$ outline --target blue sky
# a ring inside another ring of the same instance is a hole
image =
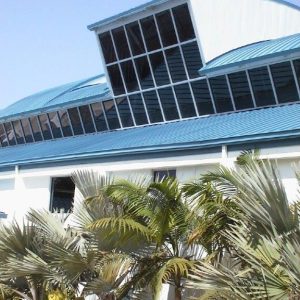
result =
[[[87,29],[87,25],[146,2],[148,0],[25,0],[0,0],[0,104],[0,109],[24,97],[41,90],[92,76],[103,72],[100,57],[94,34]]]

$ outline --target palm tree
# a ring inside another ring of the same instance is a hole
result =
[[[300,257],[299,212],[296,205],[290,205],[287,198],[286,193],[281,181],[275,164],[269,161],[262,161],[250,155],[246,155],[237,170],[222,167],[216,172],[207,175],[205,179],[222,195],[223,199],[228,199],[236,205],[238,209],[235,220],[222,234],[223,238],[227,241],[231,251],[227,255],[226,260],[219,264],[213,264],[209,261],[199,261],[190,276],[190,286],[199,289],[214,291],[218,294],[208,299],[220,299],[220,293],[226,299],[297,299],[300,295]]]
[[[158,297],[163,283],[168,283],[175,287],[175,299],[181,299],[184,282],[197,257],[201,251],[191,243],[188,243],[188,238],[193,222],[182,188],[177,180],[169,178],[158,182],[152,182],[146,178],[134,181],[116,180],[104,186],[100,190],[91,188],[98,176],[94,174],[81,173],[74,177],[76,184],[85,196],[85,206],[99,204],[102,208],[103,213],[96,218],[81,218],[81,223],[85,224],[85,228],[92,231],[108,250],[115,249],[115,255],[127,255],[127,260],[131,261],[129,271],[123,275],[122,280],[117,279],[118,283],[114,292],[116,299],[121,299],[130,293],[134,297],[139,297],[146,290],[151,288],[154,300]],[[87,184],[91,187],[87,193]],[[91,197],[92,193],[96,196]]]

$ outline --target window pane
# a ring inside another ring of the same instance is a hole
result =
[[[154,84],[150,68],[148,60],[146,56],[145,56],[143,57],[142,57],[135,59],[136,71],[137,69],[138,76],[140,83],[142,89],[146,89],[149,88],[154,87]]]
[[[179,38],[181,42],[186,41],[190,39],[194,39],[195,38],[195,34],[188,6],[187,4],[184,4],[179,6],[172,9]]]
[[[123,83],[121,75],[118,64],[107,67],[108,75],[109,73],[110,80],[114,94],[116,95],[120,95],[125,93],[125,89]]]
[[[11,124],[10,122],[6,122],[8,123],[4,123],[4,127],[6,132],[9,144],[9,145],[13,146],[11,145],[16,145],[15,135]]]
[[[99,38],[103,54],[106,64],[116,61],[116,56],[113,45],[112,38],[110,32],[106,32],[101,34],[100,33]]]
[[[158,90],[161,102],[164,112],[165,117],[167,121],[177,119],[179,119],[179,116],[172,88],[166,88]]]
[[[72,109],[68,109],[69,114],[71,122],[72,127],[73,129],[74,135],[78,135],[83,134],[83,129],[81,123],[81,122],[77,108],[70,108]]]
[[[270,80],[268,71],[266,67],[260,67],[262,68],[258,68],[250,70],[249,69],[249,74],[253,91],[255,96],[256,105],[261,106],[272,105],[276,103],[272,88],[271,82]]]
[[[53,178],[52,181],[52,185],[51,196],[52,194],[51,205],[50,210],[53,212],[60,212],[65,213],[70,212],[73,206],[74,201],[75,185],[70,177],[62,177],[60,178]]]
[[[84,128],[85,133],[91,133],[95,132],[95,130],[92,118],[89,107],[90,106],[87,105],[79,107],[79,110],[81,117]]]
[[[29,119],[22,119],[21,122],[23,129],[25,137],[26,144],[27,143],[32,143],[33,141],[33,137],[31,131],[30,122],[29,124]]]
[[[8,146],[8,141],[5,130],[4,131],[4,127],[3,124],[0,124],[0,139],[2,147],[4,147]]]
[[[136,125],[140,125],[147,124],[148,122],[146,114],[145,109],[142,98],[140,94],[137,94],[129,96],[129,99],[134,116],[136,124]]]
[[[300,88],[300,59],[293,61],[294,66],[296,74],[297,80],[298,78],[298,84]]]
[[[111,130],[120,128],[120,125],[116,109],[115,104],[113,100],[111,100],[103,102],[104,107],[107,120],[109,127]]]
[[[176,178],[176,170],[157,170],[159,171],[154,171],[153,173],[154,181],[158,182],[169,177]]]
[[[165,11],[158,14],[156,14],[156,16],[158,27],[161,37],[162,42],[164,47],[172,45],[178,43],[172,19],[170,12],[171,11]]]
[[[234,100],[235,104],[237,110],[240,110],[249,108],[253,108],[253,104],[252,97],[248,81],[247,76],[245,72],[238,72],[228,75],[230,83]]]
[[[58,112],[60,120],[62,126],[62,130],[64,137],[68,137],[73,135],[67,111],[66,110],[62,110]]]
[[[127,97],[124,97],[116,99],[116,101],[119,113],[123,127],[129,127],[134,126],[131,113],[128,102]]]
[[[145,49],[139,25],[137,21],[126,25],[126,28],[128,37],[132,52],[133,55],[138,55],[144,53],[145,53]]]
[[[129,58],[130,56],[129,46],[127,42],[127,40],[124,29],[123,27],[120,27],[113,30],[112,29],[112,33],[114,40],[114,41],[116,48],[117,53],[120,60],[122,59]]]
[[[216,109],[218,113],[232,111],[233,109],[232,103],[227,83],[225,76],[220,76],[213,78],[209,79],[213,95],[215,102]]]
[[[190,78],[196,78],[200,76],[199,71],[202,67],[203,66],[201,58],[199,49],[196,41],[191,43],[189,43],[182,46],[183,53],[186,65],[189,75]]]
[[[47,115],[45,114],[38,116],[38,118],[40,122],[41,127],[44,140],[47,140],[52,139],[51,129],[50,128]]]
[[[151,16],[141,20],[141,25],[145,41],[147,48],[148,51],[152,51],[161,48],[161,47],[157,30],[155,22],[153,17]]]
[[[183,62],[179,47],[174,47],[176,48],[169,49],[165,51],[166,55],[167,62],[169,67],[170,74],[173,82],[177,82],[186,80],[187,76],[185,71]]]
[[[121,63],[121,67],[123,75],[124,80],[126,85],[127,91],[127,92],[131,92],[139,90],[137,80],[132,60]]]
[[[279,104],[280,103],[291,102],[298,101],[299,99],[295,81],[290,62],[285,62],[276,64],[270,66],[274,84],[275,86],[276,91]]]
[[[95,124],[98,132],[104,131],[107,130],[107,127],[104,115],[104,111],[103,111],[101,103],[95,103],[91,105],[91,106],[93,113]]]
[[[17,144],[24,144],[25,142],[24,138],[23,133],[22,127],[20,121],[13,121],[12,123],[14,128],[15,136],[16,136]]]
[[[194,104],[189,85],[187,84],[184,84],[180,85],[174,86],[174,88],[177,99],[178,104],[181,112],[181,116],[184,118],[192,117],[196,116],[196,113]]]
[[[145,102],[149,117],[151,123],[163,122],[163,118],[156,91],[148,91],[150,92],[146,92],[143,94]]]
[[[53,137],[56,138],[61,138],[62,136],[60,121],[58,116],[57,112],[53,112],[48,114],[49,119],[51,128],[52,129]]]
[[[167,70],[166,65],[163,54],[162,52],[158,52],[150,55],[150,59],[154,75],[156,83],[159,86],[165,85],[170,83],[170,81]]]
[[[32,132],[33,130],[34,140],[37,141],[41,141],[43,140],[42,135],[40,129],[38,120],[36,116],[29,118],[31,124]]]
[[[203,115],[214,114],[214,110],[212,101],[209,90],[208,85],[206,80],[199,80],[201,81],[192,82],[191,84],[195,99],[199,114],[199,115]]]

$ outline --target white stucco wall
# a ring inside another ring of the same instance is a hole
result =
[[[228,51],[254,42],[282,37],[300,32],[300,10],[291,7],[283,4],[278,1],[264,0],[189,0],[194,22],[196,26],[204,58],[206,62]]]

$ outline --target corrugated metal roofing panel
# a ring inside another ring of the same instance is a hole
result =
[[[57,107],[60,107],[69,103],[76,103],[81,101],[84,99],[88,99],[92,97],[97,97],[97,99],[105,98],[106,99],[110,92],[106,83],[104,74],[86,79],[74,82],[40,92],[22,99],[15,103],[0,111],[0,119],[6,119],[15,118],[19,116],[50,109]]]
[[[153,151],[157,151],[211,147],[224,144],[230,144],[253,141],[260,141],[285,137],[300,136],[300,104],[292,104],[283,106],[212,116],[169,123],[96,134],[75,137],[7,148],[0,148],[0,167],[13,166],[11,165],[33,164],[39,162],[52,162],[75,160],[86,158],[114,156],[138,153],[145,153],[149,154]]]
[[[223,69],[225,73],[227,68],[231,68],[238,65],[240,68],[242,64],[247,64],[266,59],[279,56],[285,56],[292,53],[299,53],[300,57],[300,33],[293,35],[272,40],[264,41],[249,45],[241,47],[237,49],[232,50],[216,58],[206,64],[199,72],[204,75],[212,73]]]

